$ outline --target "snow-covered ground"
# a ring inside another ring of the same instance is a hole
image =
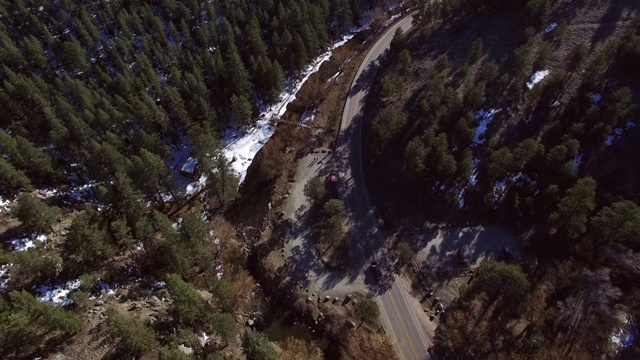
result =
[[[316,110],[314,109],[313,109],[306,111],[302,116],[299,123],[304,124],[311,122],[315,119],[316,114]]]
[[[10,201],[8,200],[6,200],[1,197],[0,198],[0,213],[7,212],[9,211],[9,205]]]
[[[37,296],[36,295],[37,300],[58,305],[65,306],[72,304],[73,300],[69,296],[71,292],[79,289],[82,281],[79,279],[67,281],[64,285],[41,285],[36,288]],[[91,299],[96,299],[100,298],[104,295],[115,295],[113,288],[118,287],[118,284],[110,285],[100,278],[96,286],[89,297]],[[3,288],[0,282],[0,290]],[[0,270],[0,275],[2,274],[2,270]]]
[[[530,91],[537,84],[550,74],[550,70],[542,70],[536,72],[531,76],[529,81],[525,84]]]
[[[584,154],[580,153],[576,155],[573,160],[573,164],[577,167],[578,167],[582,164],[583,160],[583,155]]]
[[[191,156],[189,156],[181,168],[181,171],[188,174],[193,174],[195,171],[198,164],[198,160],[195,158]]]
[[[459,192],[459,199],[458,208],[462,209],[465,203],[464,196],[468,188],[477,185],[477,173],[478,173],[477,169],[480,161],[477,157],[472,160],[472,168],[470,176],[467,184],[462,187]]]
[[[0,267],[0,294],[6,291],[10,278],[8,274],[9,270],[9,268],[14,264],[6,264],[1,266]]]
[[[482,144],[487,140],[479,138],[486,132],[488,124],[490,124],[493,120],[495,115],[501,111],[502,111],[501,107],[500,109],[492,109],[486,110],[482,109],[476,112],[474,116],[476,119],[480,120],[479,124],[475,131],[475,137],[473,143],[477,145]]]
[[[25,251],[31,248],[35,248],[37,246],[36,242],[46,242],[48,236],[44,235],[37,235],[36,233],[32,233],[29,237],[21,238],[17,238],[9,239],[13,249],[17,251]]]
[[[244,180],[248,168],[255,156],[268,140],[275,133],[275,124],[285,113],[288,105],[295,100],[298,92],[311,75],[319,70],[321,65],[330,59],[335,49],[343,45],[355,35],[353,34],[344,35],[341,40],[333,44],[326,52],[322,54],[303,70],[299,79],[289,84],[287,88],[279,97],[279,101],[262,111],[257,122],[254,126],[244,133],[237,127],[227,131],[224,136],[224,145],[223,154],[230,162],[232,168],[239,178],[241,184]]]
[[[67,191],[60,191],[56,189],[52,189],[48,188],[42,189],[37,190],[38,193],[45,198],[55,197],[59,197],[63,199],[66,203],[75,202],[89,202],[96,197],[97,193],[97,185],[95,182],[91,182],[91,183],[83,185],[76,186]]]
[[[72,280],[67,282],[64,286],[57,285],[53,286],[44,285],[40,285],[36,290],[38,293],[37,298],[39,301],[51,303],[64,306],[72,304],[73,302],[69,297],[70,292],[79,288],[81,284],[81,280]]]
[[[238,177],[240,184],[244,181],[248,167],[256,155],[274,133],[276,124],[286,111],[288,105],[295,100],[298,92],[311,75],[319,70],[322,64],[330,59],[334,50],[348,42],[355,34],[368,26],[372,19],[364,19],[362,28],[352,29],[338,41],[330,46],[328,50],[319,56],[301,72],[297,80],[290,80],[285,91],[279,95],[278,102],[262,110],[258,120],[252,128],[243,131],[239,126],[233,126],[223,134],[224,148],[222,152],[230,163],[232,169]],[[196,181],[191,183],[186,188],[187,195],[192,195],[203,188],[206,184],[207,179],[205,175]],[[185,147],[175,154],[171,164],[176,165],[175,159],[185,159],[189,154],[184,152],[191,147]],[[390,10],[404,3],[404,1],[399,1],[391,5]],[[384,25],[388,25],[401,15],[395,15]]]
[[[547,26],[544,30],[545,33],[548,33],[554,30],[558,25],[558,24],[554,22]]]
[[[606,138],[605,142],[604,142],[606,146],[608,146],[612,145],[614,141],[620,139],[623,134],[623,133],[632,128],[635,127],[635,123],[634,123],[630,121],[628,122],[627,122],[624,128],[617,128],[614,130],[614,134],[611,135]]]
[[[616,346],[617,350],[621,350],[633,346],[637,333],[636,326],[635,328],[634,323],[630,317],[627,317],[624,321],[624,325],[620,326],[617,331],[614,331],[610,336],[610,341]]]
[[[91,295],[90,298],[95,299],[102,297],[103,294],[110,295],[114,295],[115,293],[111,286],[102,279],[99,279],[98,284],[98,285],[100,289],[98,294],[96,295]]]

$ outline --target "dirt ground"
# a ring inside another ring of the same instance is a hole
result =
[[[402,236],[401,240],[409,242],[418,252],[411,265],[404,268],[401,277],[406,289],[417,301],[416,308],[425,311],[433,310],[437,298],[445,307],[458,297],[460,287],[469,281],[473,272],[483,260],[504,260],[503,248],[508,247],[513,255],[512,262],[525,263],[526,259],[515,236],[506,229],[496,226],[488,227],[476,226],[474,227],[434,229],[430,231],[409,233]],[[462,264],[458,255],[458,248],[465,254],[469,262],[468,266]]]
[[[330,160],[331,154],[322,149],[303,157],[299,162],[298,171],[295,177],[295,182],[291,183],[291,194],[283,204],[284,218],[288,220],[290,224],[288,235],[281,255],[286,258],[289,273],[306,288],[312,292],[332,297],[343,297],[349,294],[366,294],[369,290],[365,282],[365,277],[363,272],[350,269],[330,269],[325,263],[314,250],[314,246],[316,239],[311,222],[313,219],[309,211],[310,206],[303,192],[304,186],[309,179],[316,177],[325,178],[328,174],[328,170],[323,166]]]

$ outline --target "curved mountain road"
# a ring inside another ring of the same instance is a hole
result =
[[[369,270],[368,278],[381,310],[380,321],[389,337],[399,358],[403,360],[420,360],[429,359],[427,334],[423,326],[426,316],[424,312],[416,311],[416,306],[411,306],[411,297],[393,274],[391,257],[384,246],[385,236],[378,228],[378,219],[373,209],[368,193],[363,173],[362,162],[362,144],[363,108],[367,95],[380,63],[388,48],[397,28],[401,28],[406,32],[411,28],[412,16],[410,15],[394,23],[376,42],[371,48],[362,63],[354,79],[345,106],[338,141],[333,157],[333,169],[339,174],[342,184],[341,189],[354,230],[350,245],[354,254],[360,254],[361,267],[366,268],[372,260],[376,260],[382,270],[381,279],[374,279]]]

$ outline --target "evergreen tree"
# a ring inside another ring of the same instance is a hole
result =
[[[399,53],[406,48],[407,44],[407,40],[403,30],[401,29],[403,28],[398,27],[395,32],[390,44],[390,48],[393,53],[397,54]]]
[[[61,43],[60,48],[58,52],[58,56],[61,60],[65,66],[78,72],[86,72],[89,68],[89,61],[88,63],[86,52],[78,40],[72,38],[72,40]]]
[[[390,140],[400,134],[405,126],[407,121],[404,114],[394,107],[387,107],[375,118],[372,126],[373,138],[372,144],[376,152],[381,153]]]
[[[468,63],[472,64],[475,63],[482,57],[483,53],[483,43],[481,38],[477,38],[472,45],[471,49],[470,50],[468,59]]]
[[[228,344],[229,340],[235,338],[237,335],[237,329],[236,324],[234,318],[231,314],[227,313],[218,313],[213,316],[213,324],[215,331],[217,335],[224,339],[225,345]]]
[[[79,214],[74,218],[68,231],[64,245],[66,251],[78,259],[79,262],[87,264],[99,260],[103,260],[114,255],[116,251],[108,235],[106,225],[100,214],[92,210],[88,210]]]
[[[136,320],[130,320],[126,319],[113,308],[109,308],[106,312],[106,320],[103,325],[103,329],[116,344],[119,351],[126,355],[139,358],[146,354],[157,347],[157,343],[154,332]]]
[[[509,264],[503,262],[489,261],[484,261],[478,270],[478,275],[471,284],[470,292],[483,292],[487,294],[490,302],[498,300],[503,304],[514,306],[519,302],[530,288],[531,284],[519,265]]]
[[[11,214],[21,221],[23,225],[27,230],[35,232],[43,233],[51,230],[53,224],[57,222],[61,212],[59,208],[54,206],[49,206],[37,198],[27,193],[23,193],[18,197],[16,206],[11,210]]]
[[[210,290],[218,306],[222,311],[230,313],[234,311],[237,305],[237,291],[234,286],[224,278],[214,279],[213,283]]]
[[[380,315],[379,305],[374,300],[369,298],[365,298],[357,303],[355,306],[355,314],[357,318],[361,321],[361,325],[364,322],[371,323],[375,321]]]
[[[37,301],[33,296],[25,291],[14,291],[9,294],[7,301],[0,299],[0,348],[5,356],[25,356],[35,349],[51,333],[60,331],[71,335],[81,330],[84,322],[81,317],[59,307]]]
[[[304,187],[303,192],[309,201],[314,205],[320,202],[324,198],[326,194],[325,185],[321,177],[314,177],[307,181]]]
[[[596,181],[591,178],[588,177],[579,179],[573,187],[567,190],[566,194],[559,203],[557,211],[550,215],[549,220],[550,224],[564,232],[571,237],[577,237],[585,232],[589,214],[595,207],[595,199]]]
[[[603,243],[614,241],[625,243],[630,243],[637,244],[640,233],[640,207],[632,201],[626,200],[613,203],[609,206],[602,208],[592,219],[592,224],[596,234]]]
[[[172,301],[171,310],[177,320],[181,323],[191,326],[196,326],[204,321],[206,314],[205,302],[195,288],[191,285],[182,280],[180,276],[176,274],[171,274],[167,276],[167,285],[171,295]]]
[[[278,360],[278,356],[275,350],[265,335],[254,330],[250,329],[245,331],[243,338],[243,351],[245,352],[247,360]]]
[[[4,159],[0,157],[0,192],[5,193],[14,193],[19,190],[25,190],[30,191],[34,188],[29,179],[24,172],[17,169],[10,163]]]

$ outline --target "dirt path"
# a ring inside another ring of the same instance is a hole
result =
[[[315,236],[311,230],[309,211],[310,205],[303,192],[304,186],[312,177],[326,177],[330,170],[326,165],[331,161],[331,153],[315,152],[300,159],[294,181],[290,186],[290,194],[283,204],[284,217],[291,223],[284,249],[284,257],[286,258],[290,276],[294,278],[304,287],[320,296],[343,297],[349,294],[366,294],[369,290],[365,282],[364,273],[358,269],[351,269],[339,270],[327,268],[313,251]]]

